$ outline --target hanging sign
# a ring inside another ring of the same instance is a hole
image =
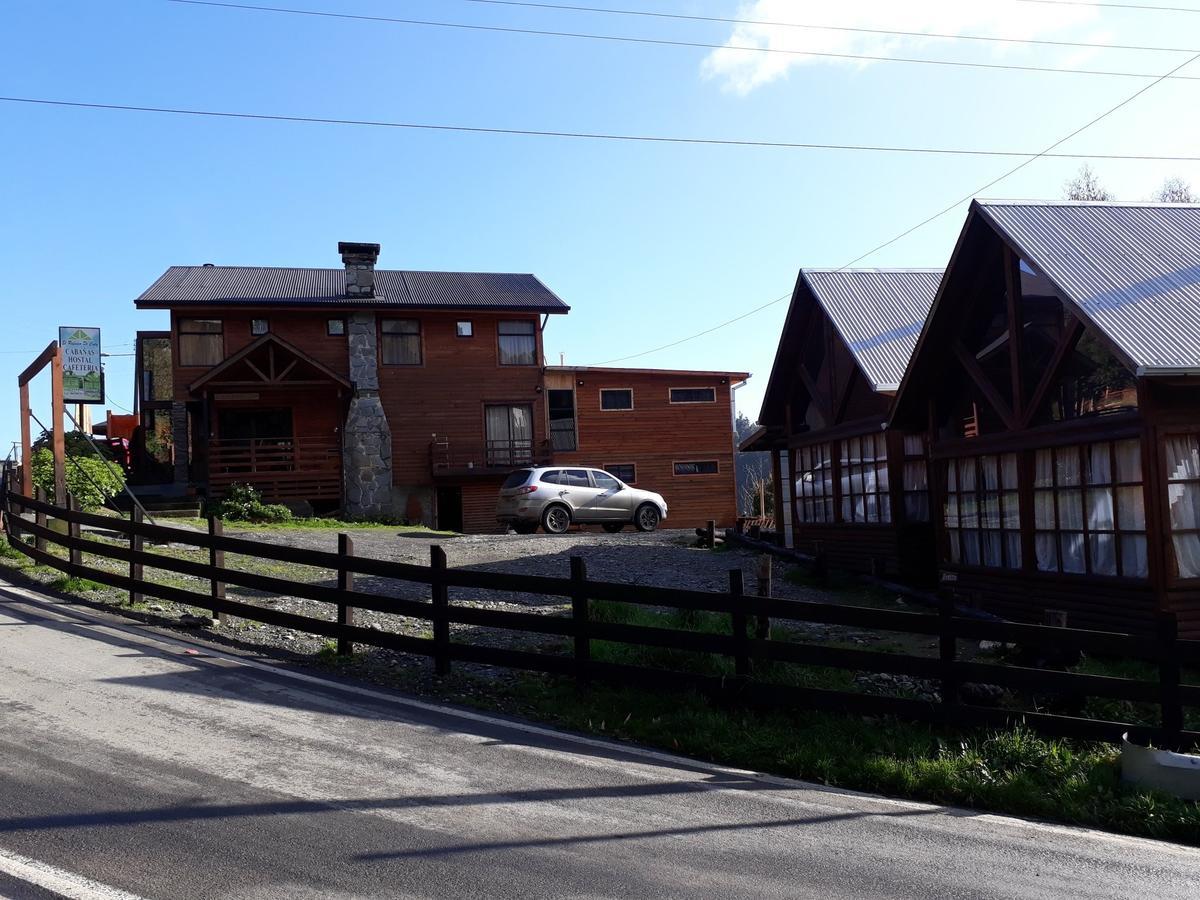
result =
[[[74,327],[59,327],[59,345],[62,350],[64,402],[101,404],[105,401],[101,365],[100,328]]]

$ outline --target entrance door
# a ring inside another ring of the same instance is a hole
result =
[[[438,486],[436,493],[437,529],[458,532],[463,532],[463,504],[461,487]]]

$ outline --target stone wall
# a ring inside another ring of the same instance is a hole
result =
[[[356,312],[348,316],[347,329],[350,376],[354,389],[344,430],[344,451],[345,513],[354,517],[368,517],[394,514],[392,500],[392,450],[390,430],[379,395],[376,325],[375,314],[368,312]]]

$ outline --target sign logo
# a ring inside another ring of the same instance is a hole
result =
[[[64,402],[99,404],[104,403],[104,391],[101,364],[100,328],[72,327],[59,327],[59,345],[62,350]]]

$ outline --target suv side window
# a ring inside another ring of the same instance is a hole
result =
[[[562,472],[563,479],[560,483],[575,487],[590,487],[591,485],[587,470],[566,470]]]
[[[565,482],[562,477],[563,474],[561,470],[551,470],[543,473],[540,479],[541,483],[552,484],[564,484]]]
[[[616,479],[606,473],[593,470],[592,475],[596,488],[606,491],[615,490],[619,489],[620,485]]]

